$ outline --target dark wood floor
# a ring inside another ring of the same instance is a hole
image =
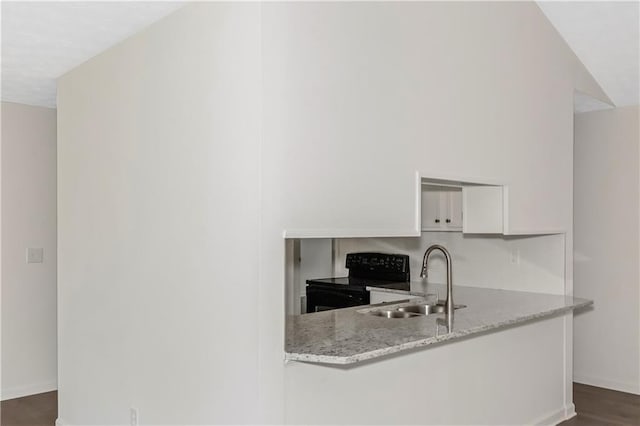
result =
[[[577,416],[560,424],[562,426],[602,426],[606,425],[617,426],[640,426],[640,396],[632,394],[619,392],[591,386],[574,383],[574,403],[576,407]]]
[[[640,396],[579,384],[574,384],[574,401],[578,415],[572,419],[561,423],[561,426],[640,426]],[[57,417],[57,392],[49,392],[26,397],[1,402],[0,419],[1,426],[53,426]]]
[[[21,398],[3,401],[1,402],[0,413],[0,426],[53,426],[57,417],[57,392],[54,391]]]

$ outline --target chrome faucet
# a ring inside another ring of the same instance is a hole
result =
[[[447,249],[440,245],[435,244],[429,247],[425,252],[420,277],[425,279],[427,276],[427,267],[429,255],[435,250],[441,251],[445,257],[447,268],[447,294],[445,312],[452,320],[454,309],[452,283],[452,267],[451,256]]]

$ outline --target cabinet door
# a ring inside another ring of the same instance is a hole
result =
[[[503,188],[500,186],[472,186],[463,188],[463,203],[465,214],[463,225],[463,232],[468,233],[503,233],[503,211],[504,207],[503,202]]]
[[[446,227],[452,230],[461,230],[463,222],[462,219],[463,212],[462,203],[462,188],[452,188],[446,192],[446,197],[447,211],[445,219],[445,223]]]
[[[422,218],[421,230],[425,231],[462,231],[462,191],[460,187],[433,185],[423,185],[422,190]]]
[[[422,230],[442,230],[444,222],[441,217],[441,210],[443,210],[442,201],[442,191],[437,187],[424,185],[422,189],[421,206],[422,210],[421,225]]]

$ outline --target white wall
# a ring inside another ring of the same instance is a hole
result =
[[[299,253],[299,263],[296,270],[297,274],[295,284],[286,289],[287,294],[292,294],[294,303],[293,310],[288,310],[288,312],[298,314],[302,312],[306,312],[306,307],[302,308],[301,303],[306,303],[306,299],[301,299],[301,296],[306,296],[306,281],[310,279],[335,276],[333,268],[333,239],[302,239],[298,241]]]
[[[170,424],[259,423],[255,408],[258,397],[258,298],[262,291],[258,285],[260,94],[260,6],[256,4],[191,4],[60,78],[58,87],[59,229],[59,415],[64,425],[129,424],[129,407],[138,408],[140,424]]]
[[[576,76],[585,70],[533,3],[290,3],[190,5],[61,78],[59,88],[60,414],[67,424],[128,422],[128,407],[138,406],[142,423],[296,422],[286,414],[317,372],[284,365],[285,259],[284,231],[301,230],[328,237],[349,235],[414,235],[416,230],[416,173],[486,177],[510,185],[511,231],[572,228],[572,102]],[[549,389],[549,397],[531,409],[531,415],[571,402],[569,381],[556,378],[571,365],[570,324],[565,319],[549,323],[559,338],[541,367],[546,371],[542,385],[518,396],[527,403]],[[489,351],[478,359],[491,364],[496,372],[502,361]],[[358,390],[356,374],[344,377]]]
[[[449,250],[452,256],[454,285],[491,288],[557,294],[565,294],[564,234],[523,237],[510,237],[479,235],[465,235],[460,232],[423,232],[419,238],[338,239],[335,243],[335,254],[336,276],[344,276],[349,273],[344,267],[346,253],[362,251],[378,251],[388,253],[401,253],[410,255],[411,281],[420,281],[420,274],[424,252],[431,244],[441,244]],[[446,264],[443,257],[435,252],[429,262],[428,283],[446,283]]]
[[[57,389],[56,279],[56,110],[4,102],[1,107],[2,123],[2,163],[1,167],[2,225],[2,290],[2,382],[1,395],[3,400]],[[43,263],[26,264],[26,250],[28,248],[44,248]]]
[[[640,320],[639,227],[640,215],[639,204],[640,106],[577,114],[575,120],[575,166],[574,245],[575,277],[574,292],[576,296],[594,299],[594,309],[575,317],[575,381],[640,394]]]

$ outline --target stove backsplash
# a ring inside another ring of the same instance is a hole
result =
[[[451,252],[453,259],[453,273],[454,285],[505,289],[560,294],[564,294],[565,264],[564,266],[565,240],[564,235],[522,236],[517,237],[464,235],[458,232],[423,232],[419,238],[371,238],[337,239],[333,240],[333,276],[345,276],[349,273],[344,266],[346,253],[362,251],[376,251],[390,253],[401,253],[410,255],[411,281],[418,281],[424,251],[432,244],[441,244]],[[444,258],[436,252],[430,258],[428,283],[445,283],[445,265]]]

